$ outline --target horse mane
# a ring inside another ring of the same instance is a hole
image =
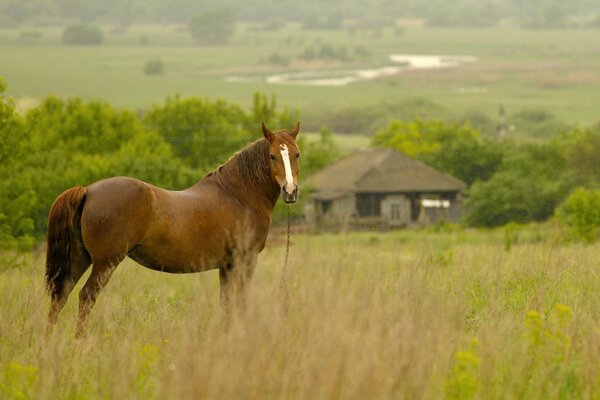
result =
[[[237,167],[237,171],[244,180],[252,180],[261,183],[267,183],[271,181],[270,168],[270,164],[267,140],[263,138],[251,143],[231,156],[229,160],[215,170],[206,175],[205,178],[211,177],[220,182],[224,177],[223,168],[231,163],[235,163]]]

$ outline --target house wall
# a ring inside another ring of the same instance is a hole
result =
[[[451,222],[457,222],[461,217],[460,194],[447,192],[448,193],[366,193],[350,194],[332,201],[315,200],[307,209],[306,217],[309,222],[321,227],[331,227],[384,228],[402,227],[414,224],[427,225],[435,223],[441,219]],[[450,200],[450,207],[425,207],[420,203],[424,199]]]
[[[327,201],[321,200],[315,200],[313,204],[314,212],[314,217],[310,219],[318,225],[347,224],[352,217],[357,214],[356,207],[356,202],[353,194],[350,194],[337,199]]]
[[[399,195],[389,195],[383,198],[381,202],[381,215],[390,227],[398,227],[407,226],[411,221],[411,202],[409,198],[403,195]]]

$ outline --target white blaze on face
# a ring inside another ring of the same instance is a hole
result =
[[[284,164],[286,179],[285,191],[290,195],[293,193],[295,186],[293,178],[291,166],[288,149],[286,144],[280,145],[280,150]]]

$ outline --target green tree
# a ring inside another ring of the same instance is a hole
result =
[[[144,123],[148,129],[157,131],[173,147],[175,154],[193,168],[197,168],[207,171],[226,161],[228,157],[245,143],[261,137],[257,126],[252,133],[247,128],[248,124],[248,117],[240,107],[221,100],[211,101],[194,97],[183,99],[177,96],[167,99],[164,105],[155,105],[144,117]]]
[[[35,237],[41,238],[45,235],[47,214],[51,204],[61,192],[75,185],[86,185],[103,178],[118,175],[126,175],[140,178],[152,183],[171,188],[181,188],[192,182],[192,171],[173,155],[171,148],[158,133],[146,131],[135,114],[126,110],[120,112],[103,102],[84,102],[79,99],[62,100],[50,97],[26,114],[22,124],[21,145],[26,151],[11,167],[11,173],[20,185],[29,185],[30,191],[26,197],[14,202],[24,214],[34,222]],[[20,187],[18,193],[26,193]]]
[[[557,209],[556,216],[563,222],[572,228],[573,234],[577,238],[590,243],[598,239],[600,231],[600,190],[590,190],[583,188],[578,188],[568,196],[568,197]]]
[[[33,245],[34,222],[29,212],[37,200],[31,179],[25,175],[26,167],[21,161],[30,151],[24,128],[22,119],[15,111],[14,105],[11,99],[5,97],[4,92],[6,88],[4,81],[0,78],[0,212],[0,250],[20,248],[27,248]]]
[[[481,226],[500,226],[512,221],[520,223],[545,220],[553,214],[556,207],[563,199],[564,195],[571,187],[571,175],[566,166],[566,161],[560,146],[555,143],[545,143],[543,144],[530,144],[514,149],[504,157],[502,165],[499,170],[488,180],[484,182],[476,182],[468,189],[466,203],[467,214],[466,222],[472,225]]]
[[[252,131],[263,122],[273,129],[291,129],[299,120],[299,112],[296,110],[292,110],[285,108],[279,111],[277,105],[277,100],[275,94],[272,94],[270,98],[265,94],[255,92],[253,96],[253,102],[250,119],[249,118],[250,125],[247,125],[247,130]]]
[[[474,130],[467,126],[452,125],[441,121],[424,121],[416,119],[406,122],[397,120],[392,122],[389,126],[375,135],[372,140],[372,144],[378,146],[391,147],[409,156],[419,158],[425,157],[437,154],[448,142],[460,139],[475,139],[479,137],[479,132]]]
[[[201,45],[219,45],[226,44],[234,32],[235,26],[233,14],[229,9],[212,9],[199,14],[191,19],[188,24],[189,29],[195,42]]]
[[[302,153],[302,170],[303,176],[309,176],[337,160],[340,156],[340,151],[333,139],[333,134],[329,129],[322,127],[319,134],[319,139],[315,141],[308,141],[304,138],[300,136],[299,139],[299,143]]]
[[[584,129],[577,128],[565,135],[561,140],[567,160],[567,166],[573,173],[573,180],[574,185],[579,186],[596,187],[600,186],[600,125]]]
[[[62,36],[62,42],[69,45],[100,45],[103,41],[103,35],[101,30],[99,27],[85,24],[76,24],[78,25],[73,25],[65,29]]]
[[[490,178],[501,165],[507,145],[487,139],[483,139],[478,130],[473,129],[466,125],[459,125],[438,121],[422,121],[417,119],[408,122],[394,121],[385,129],[377,133],[372,140],[372,144],[393,148],[407,155],[417,158],[438,169],[457,177],[469,184],[479,180],[484,181]]]

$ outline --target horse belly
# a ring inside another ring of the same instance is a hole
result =
[[[129,252],[128,256],[140,264],[148,268],[159,271],[171,273],[187,273],[200,272],[218,268],[224,265],[226,261],[226,256],[225,251],[219,251],[216,249],[206,249],[203,251],[198,251],[198,247],[192,248],[182,246],[172,245],[168,243],[157,243],[153,245],[142,244],[134,248]]]

